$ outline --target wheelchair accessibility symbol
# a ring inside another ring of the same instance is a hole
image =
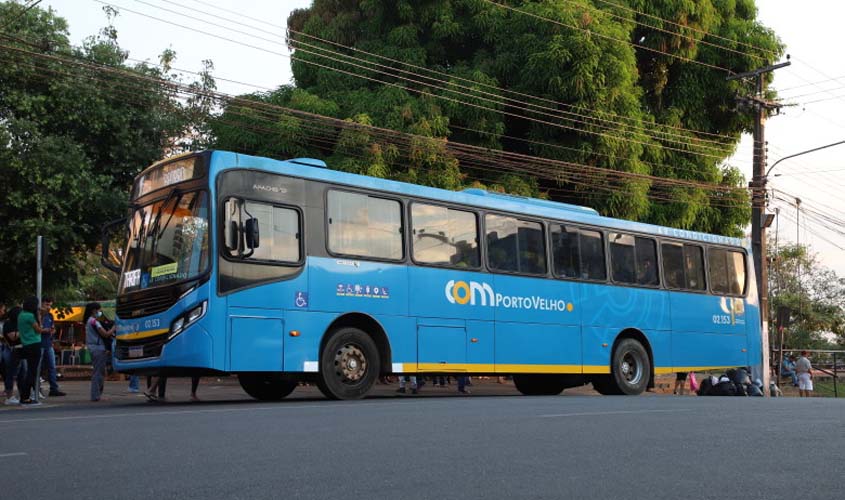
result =
[[[298,308],[303,308],[308,307],[308,293],[299,291],[295,292],[295,306]]]

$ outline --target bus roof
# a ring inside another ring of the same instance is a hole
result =
[[[223,151],[212,151],[209,174],[213,176],[219,171],[234,168],[252,168],[292,176],[323,181],[379,191],[488,209],[510,212],[607,228],[724,245],[749,248],[748,240],[601,216],[591,208],[545,200],[491,192],[480,189],[468,189],[458,192],[327,169],[323,160],[300,158],[284,161]]]

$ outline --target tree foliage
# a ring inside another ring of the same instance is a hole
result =
[[[837,276],[835,272],[822,266],[815,255],[809,251],[807,247],[791,245],[777,249],[769,247],[769,258],[771,263],[769,270],[770,318],[778,318],[778,309],[785,308],[789,310],[790,324],[784,330],[784,345],[790,348],[829,348],[832,339],[840,345],[845,345],[845,278]],[[774,321],[776,332],[779,325]]]
[[[780,55],[783,49],[774,34],[758,22],[753,0],[656,1],[630,0],[626,9],[600,0],[517,0],[501,2],[525,12],[515,12],[482,0],[365,0],[353,1],[315,0],[312,7],[292,12],[288,22],[295,85],[249,98],[443,140],[455,141],[621,171],[743,188],[744,180],[736,168],[722,166],[751,124],[747,115],[734,111],[734,96],[742,83],[726,81],[726,73],[704,65],[719,66],[737,73],[764,65]],[[658,188],[644,178],[612,184],[612,175],[594,176],[587,182],[558,182],[481,169],[464,161],[458,162],[434,140],[399,148],[362,132],[316,140],[306,126],[287,119],[270,125],[279,140],[267,139],[260,130],[244,131],[246,110],[229,108],[214,129],[219,147],[282,157],[290,154],[329,157],[331,167],[452,188],[476,183],[525,194],[548,192],[553,199],[591,206],[607,215],[729,235],[740,235],[750,214],[745,193],[720,198],[698,187]],[[333,59],[315,54],[327,49],[418,73],[424,68],[439,72],[437,78],[470,87],[457,94],[455,85],[444,90],[443,83],[406,74],[387,76]],[[524,104],[503,100],[502,88],[548,112],[569,112],[565,120],[527,112]],[[376,54],[415,65],[417,69],[367,55]],[[714,135],[725,136],[725,144],[713,145]],[[648,16],[657,16],[678,24],[664,23]],[[352,52],[329,42],[357,48]],[[715,48],[714,42],[731,50]]]
[[[130,182],[140,170],[174,150],[173,141],[192,128],[188,105],[179,103],[158,85],[62,63],[59,59],[36,58],[24,51],[112,66],[147,76],[170,78],[163,70],[145,65],[127,66],[127,53],[118,46],[116,29],[110,25],[78,47],[69,45],[67,22],[50,9],[33,8],[24,13],[24,6],[13,1],[0,3],[0,24],[12,23],[3,30],[10,35],[1,40],[7,48],[0,51],[0,174],[0,266],[3,270],[0,300],[18,299],[35,291],[35,236],[42,235],[47,239],[50,255],[45,274],[45,289],[55,291],[76,283],[85,267],[77,264],[98,242],[102,223],[124,215]]]

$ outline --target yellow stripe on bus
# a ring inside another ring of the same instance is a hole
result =
[[[161,335],[166,333],[170,330],[166,329],[158,329],[156,330],[141,331],[134,333],[119,335],[117,337],[118,340],[136,340]]]
[[[703,371],[720,370],[732,368],[737,368],[733,365],[726,366],[697,366],[675,367],[655,367],[655,374],[686,373],[684,372]]]
[[[454,372],[479,373],[537,373],[560,374],[610,374],[609,366],[589,365],[550,365],[528,364],[477,364],[455,363],[402,363],[402,373],[427,372],[441,372],[445,373]]]

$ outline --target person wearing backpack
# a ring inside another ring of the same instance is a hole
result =
[[[41,334],[50,332],[50,330],[42,328],[38,320],[39,300],[33,296],[24,300],[21,311],[17,319],[18,331],[21,344],[20,354],[22,359],[26,359],[27,367],[27,373],[24,385],[21,387],[19,382],[20,405],[34,406],[41,405],[37,400],[31,398],[32,390],[38,390],[36,385],[39,375],[37,367],[42,353],[41,348]]]
[[[107,331],[99,321],[103,314],[101,305],[96,302],[91,302],[86,305],[83,317],[85,322],[86,340],[86,347],[91,354],[93,367],[90,398],[92,402],[100,401],[104,386],[105,372],[109,350],[106,344],[111,342],[115,329],[114,325]]]

